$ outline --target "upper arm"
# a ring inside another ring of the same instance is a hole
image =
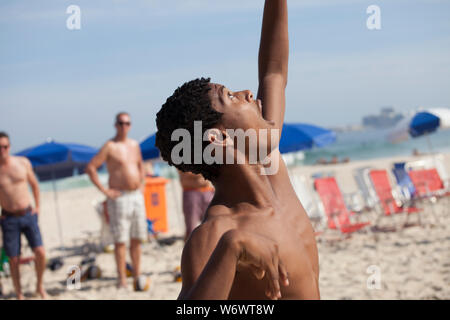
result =
[[[275,122],[275,128],[279,129],[281,138],[281,131],[283,124],[285,109],[285,89],[286,85],[282,75],[278,74],[268,74],[260,81],[258,91],[258,99],[262,100],[263,110],[263,117],[268,120],[271,120]]]
[[[38,187],[38,181],[34,172],[32,166],[31,162],[26,158],[23,158],[23,161],[25,165],[27,174],[27,179],[29,183],[32,187]]]
[[[183,299],[193,287],[200,276],[217,244],[218,240],[217,234],[215,232],[215,224],[211,224],[206,222],[194,229],[186,243],[182,253],[181,264],[182,284],[182,288],[180,293],[178,299]]]
[[[143,159],[140,147],[138,143],[136,141],[137,162],[140,170],[144,177],[145,176],[145,172],[143,163]]]
[[[184,299],[185,296],[189,291],[192,287],[195,282],[195,278],[193,275],[193,267],[191,261],[191,253],[188,247],[189,245],[189,241],[188,241],[183,249],[181,261],[182,288],[179,294],[178,299]]]
[[[181,262],[182,286],[178,299],[184,299],[184,298],[193,286],[201,273],[200,260],[202,255],[200,250],[194,250],[194,246],[197,230],[194,230],[186,243],[182,253]]]
[[[106,143],[100,150],[91,160],[88,165],[88,167],[92,167],[96,169],[100,167],[107,159],[109,151],[110,146],[109,143]]]

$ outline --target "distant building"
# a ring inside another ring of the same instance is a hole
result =
[[[405,117],[400,113],[396,113],[392,107],[383,107],[381,110],[379,115],[370,115],[363,117],[362,121],[364,127],[375,128],[389,128],[395,126],[400,120]]]

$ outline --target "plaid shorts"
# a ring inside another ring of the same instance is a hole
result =
[[[121,196],[115,199],[107,199],[107,211],[108,211],[110,227],[115,243],[126,243],[130,238],[133,239],[145,240],[147,237],[147,226],[145,205],[144,198],[140,190],[133,191],[123,191]]]

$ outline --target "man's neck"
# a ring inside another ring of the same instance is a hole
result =
[[[114,141],[119,142],[125,142],[127,140],[127,136],[126,135],[116,134],[115,138],[114,136]]]
[[[276,199],[270,181],[266,175],[261,175],[262,165],[239,164],[241,165],[235,164],[233,165],[224,165],[221,169],[220,175],[214,184],[215,188],[215,198],[222,203],[230,207],[232,207],[240,203],[247,203],[259,207],[273,205]]]
[[[9,156],[5,158],[0,158],[0,166],[4,166],[8,164],[10,160],[10,156]]]

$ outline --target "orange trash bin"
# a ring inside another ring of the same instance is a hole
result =
[[[146,177],[146,181],[144,195],[147,219],[153,221],[153,228],[155,232],[167,232],[168,230],[167,210],[166,199],[165,185],[170,181],[164,178],[158,177]]]

